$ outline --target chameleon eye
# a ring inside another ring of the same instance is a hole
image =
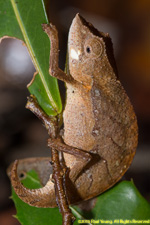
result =
[[[90,38],[92,39],[88,39],[85,44],[85,48],[84,48],[85,50],[85,54],[89,57],[98,57],[102,54],[103,50],[103,46],[99,39],[95,38]]]
[[[86,47],[86,52],[89,53],[91,52],[91,50],[89,46]]]

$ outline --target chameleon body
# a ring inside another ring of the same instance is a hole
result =
[[[62,143],[55,140],[49,140],[49,146],[54,147],[59,150],[65,149],[77,149],[81,152],[90,154],[91,159],[87,161],[83,158],[72,154],[64,153],[66,166],[70,168],[69,176],[71,185],[71,190],[68,195],[70,204],[89,199],[98,195],[112,186],[119,181],[129,167],[133,159],[137,145],[138,134],[137,121],[133,108],[126,93],[118,79],[113,52],[111,40],[108,34],[100,32],[78,14],[76,14],[69,31],[68,48],[69,61],[68,74],[66,74],[58,68],[58,52],[57,33],[56,28],[52,25],[45,25],[44,28],[51,40],[50,67],[50,74],[66,82],[67,90],[67,94],[66,103],[63,115],[64,127],[64,131],[62,137]],[[39,207],[56,207],[54,189],[54,185],[51,180],[41,189],[33,190],[25,189],[20,183],[16,173],[17,165],[16,162],[12,168],[12,173],[11,177],[12,183],[16,192],[21,199],[31,205]]]

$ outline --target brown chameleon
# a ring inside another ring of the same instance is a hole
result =
[[[137,121],[133,108],[126,93],[118,79],[113,52],[111,39],[108,34],[100,32],[78,14],[77,14],[74,19],[70,28],[68,42],[68,64],[67,73],[63,72],[58,65],[58,37],[56,28],[51,23],[50,25],[44,24],[43,28],[49,37],[51,42],[50,63],[50,74],[55,77],[65,82],[67,87],[67,92],[66,103],[63,115],[64,128],[61,137],[55,139],[51,138],[48,142],[49,146],[64,152],[65,165],[70,169],[68,186],[69,191],[68,198],[70,204],[89,199],[98,195],[114,185],[122,177],[129,167],[133,159],[137,145],[138,134]],[[17,173],[17,166],[18,162],[15,162],[11,170],[11,181],[17,195],[24,201],[33,206],[42,207],[56,207],[55,192],[53,183],[51,177],[43,188],[32,190],[25,188],[20,182]]]

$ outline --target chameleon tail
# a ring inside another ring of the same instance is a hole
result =
[[[55,198],[55,194],[54,185],[50,179],[50,177],[48,181],[44,187],[37,189],[29,189],[23,186],[20,181],[18,177],[17,172],[18,160],[16,160],[13,165],[11,171],[11,182],[14,189],[19,198],[23,201],[27,203],[32,206],[39,207],[45,207],[43,208],[51,207],[49,208],[57,207],[56,201]]]

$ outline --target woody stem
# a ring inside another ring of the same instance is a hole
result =
[[[67,197],[65,194],[64,179],[65,173],[64,173],[62,168],[60,164],[58,151],[52,148],[51,151],[52,155],[53,169],[53,177],[55,184],[55,189],[56,199],[58,206],[63,218],[63,225],[72,225],[75,219],[75,218],[72,213],[70,209],[68,204]]]

